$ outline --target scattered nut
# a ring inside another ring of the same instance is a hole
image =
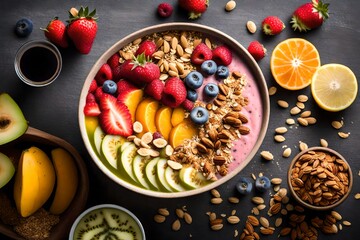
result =
[[[253,34],[254,33],[256,32],[257,28],[256,24],[252,21],[247,21],[246,26],[249,32]],[[269,94],[270,96],[275,94],[277,89],[275,88],[277,87],[271,87],[269,90]]]
[[[229,12],[233,10],[233,8],[234,10],[236,6],[236,2],[233,0],[231,0],[227,2],[225,6],[225,10]]]
[[[273,155],[268,151],[261,151],[261,153],[260,154],[263,159],[268,160],[269,160],[269,161],[274,159]]]

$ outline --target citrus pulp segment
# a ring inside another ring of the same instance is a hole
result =
[[[346,66],[339,64],[327,64],[320,67],[315,73],[312,80],[311,89],[312,94],[314,99],[320,107],[325,110],[335,112],[343,110],[351,105],[355,99],[357,95],[358,90],[358,86],[356,77],[352,71]]]
[[[270,61],[270,66],[272,74],[277,83],[282,87],[286,89],[293,90],[297,90],[302,89],[310,85],[313,75],[317,69],[320,65],[320,57],[318,52],[314,45],[308,41],[304,39],[298,38],[290,38],[279,43],[275,48],[272,53]]]

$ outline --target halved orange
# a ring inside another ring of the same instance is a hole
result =
[[[310,85],[312,77],[315,72],[320,66],[320,57],[318,52],[314,45],[308,41],[304,39],[300,38],[289,38],[279,43],[275,48],[272,53],[270,64],[271,71],[274,78],[279,85],[284,88],[290,90],[297,90],[302,89]]]

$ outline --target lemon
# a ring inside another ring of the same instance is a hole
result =
[[[357,95],[358,89],[358,85],[356,77],[349,67],[341,64],[333,64],[326,64],[318,68],[314,74],[312,78],[311,89],[312,95],[317,104],[323,109],[328,111],[335,112],[343,110],[350,106],[354,101]]]

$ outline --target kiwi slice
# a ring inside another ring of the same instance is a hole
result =
[[[160,189],[166,192],[170,192],[174,191],[172,189],[168,183],[165,179],[165,170],[168,166],[167,164],[167,160],[163,158],[160,158],[156,166],[156,173],[158,184],[159,182]]]
[[[12,162],[9,157],[2,153],[0,153],[0,189],[4,186],[11,180],[14,175],[15,171],[15,168]]]
[[[148,182],[146,181],[145,176],[145,168],[146,164],[150,161],[150,158],[141,156],[142,155],[137,154],[134,158],[132,163],[132,167],[134,175],[137,181],[142,187],[146,189],[150,189],[150,186]]]
[[[6,93],[0,93],[0,145],[2,145],[12,141],[16,139],[25,133],[28,127],[28,124],[20,108],[17,104],[11,97],[11,96]]]
[[[158,181],[156,179],[156,167],[158,162],[160,158],[158,157],[153,159],[152,159],[146,164],[145,169],[145,175],[151,188],[152,189],[157,190],[161,189],[160,188]]]
[[[194,167],[190,166],[184,166],[180,171],[179,176],[182,184],[188,189],[195,189],[199,188],[208,184],[209,182],[203,175],[201,172],[197,171]]]
[[[123,178],[133,183],[139,184],[133,172],[133,167],[132,163],[134,159],[137,154],[137,148],[135,144],[131,142],[122,152],[120,147],[119,152],[119,158],[117,162],[117,164],[119,172]]]
[[[172,190],[177,192],[186,191],[187,189],[182,186],[180,182],[181,182],[179,175],[179,170],[174,170],[170,167],[168,166],[165,170],[165,180],[171,188]]]
[[[74,232],[74,239],[82,240],[93,239],[110,239],[119,240],[123,239],[132,240],[138,240],[143,239],[141,231],[138,225],[133,218],[126,213],[116,209],[110,208],[104,208],[92,211],[83,217],[77,226]]]
[[[121,146],[124,141],[125,141],[124,138],[118,135],[105,135],[105,136],[102,141],[101,146],[101,151],[103,155],[108,162],[112,167],[116,169],[117,168],[118,150]]]
[[[101,145],[102,141],[106,134],[105,134],[100,126],[97,126],[95,129],[93,137],[94,145],[96,151],[99,156],[101,155]]]

